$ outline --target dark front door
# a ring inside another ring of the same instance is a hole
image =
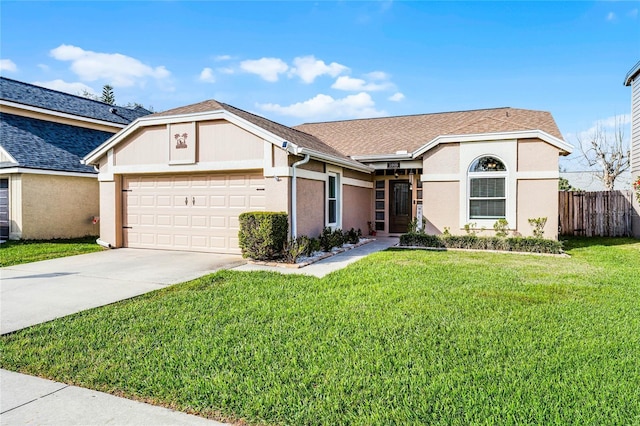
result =
[[[409,181],[405,180],[390,180],[389,183],[389,233],[406,233],[411,219],[411,197],[409,187]]]

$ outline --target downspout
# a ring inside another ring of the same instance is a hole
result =
[[[291,199],[292,204],[291,209],[292,238],[295,239],[297,236],[297,189],[296,168],[309,162],[310,158],[309,154],[305,154],[305,157],[301,160],[292,164],[292,184],[291,188],[292,192]]]

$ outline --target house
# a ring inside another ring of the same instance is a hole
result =
[[[42,239],[79,237],[98,234],[98,227],[94,222],[99,215],[99,188],[96,169],[80,163],[83,156],[100,145],[136,118],[151,113],[143,108],[132,109],[115,106],[6,78],[0,76],[0,240],[13,239]]]
[[[544,235],[556,239],[558,226],[558,157],[571,152],[549,112],[507,108],[305,124],[291,128],[215,100],[211,100],[139,118],[86,156],[83,162],[98,168],[100,185],[100,239],[113,247],[131,247],[238,253],[238,215],[248,210],[286,211],[290,217],[291,235],[317,236],[323,228],[360,229],[366,234],[370,227],[380,235],[396,235],[406,232],[409,223],[422,209],[428,232],[464,233],[465,226],[491,229],[498,218],[505,218],[514,234],[532,235],[529,218],[548,217]]]
[[[624,86],[631,86],[632,90],[631,99],[631,173],[633,182],[637,181],[640,176],[640,62],[639,60],[626,75],[624,81]],[[635,238],[640,238],[640,205],[636,198],[633,202],[632,231]]]

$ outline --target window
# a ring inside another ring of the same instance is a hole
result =
[[[329,174],[327,184],[327,226],[338,226],[339,204],[339,183],[337,174]]]
[[[484,156],[474,161],[469,168],[469,219],[497,219],[506,217],[506,181],[507,171],[503,162],[496,158],[491,156]]]

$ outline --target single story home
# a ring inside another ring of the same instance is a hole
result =
[[[86,156],[83,163],[97,167],[100,186],[100,239],[109,246],[238,253],[238,215],[249,210],[283,211],[289,214],[291,235],[317,236],[325,227],[376,231],[378,236],[404,234],[411,220],[422,213],[428,233],[465,233],[465,225],[490,235],[497,219],[506,219],[513,234],[532,235],[529,218],[548,217],[544,236],[556,239],[558,230],[558,157],[573,150],[563,139],[550,112],[504,108],[305,124],[291,128],[216,100],[211,100],[139,118]]]
[[[6,78],[0,76],[0,240],[13,239],[43,239],[79,237],[98,234],[99,200],[99,188],[96,170],[91,166],[81,164],[82,157],[100,145],[135,119],[151,112],[139,107],[134,109],[118,107],[89,99]]]

